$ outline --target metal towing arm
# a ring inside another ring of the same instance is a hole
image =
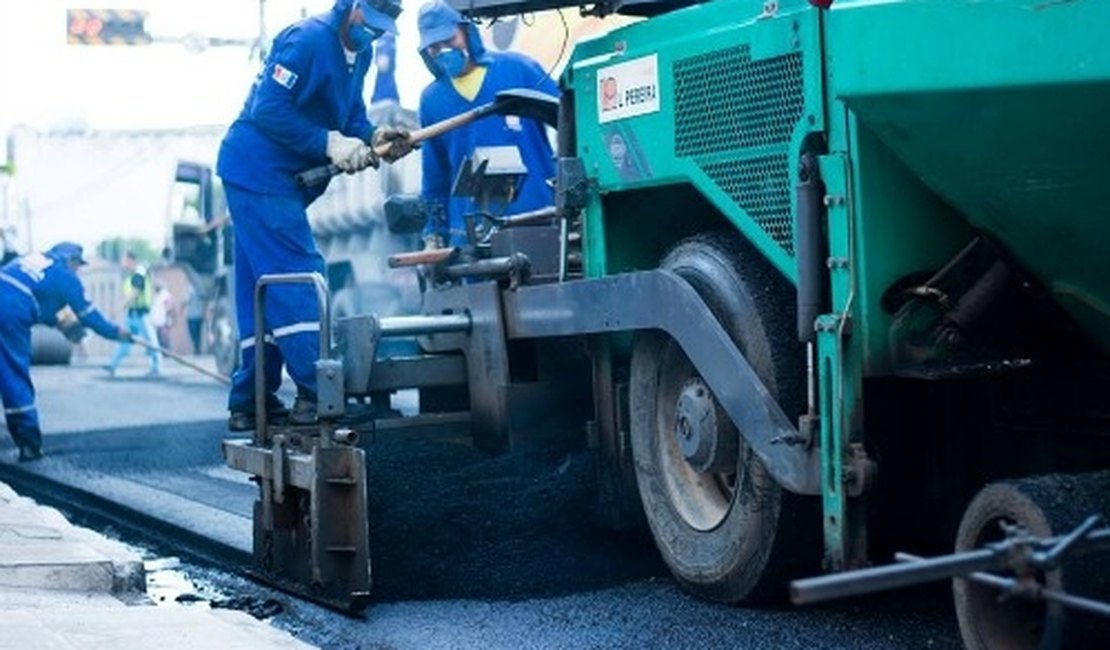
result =
[[[428,316],[378,318],[368,314],[339,321],[339,359],[323,357],[317,362],[320,423],[308,428],[266,423],[260,416],[253,440],[225,440],[222,451],[230,467],[252,474],[261,487],[254,515],[256,568],[263,579],[339,609],[356,610],[367,605],[371,581],[365,455],[354,427],[343,424],[346,400],[381,391],[465,381],[470,395],[469,421],[477,447],[497,452],[510,446],[515,409],[508,368],[509,342],[641,330],[664,330],[682,346],[772,476],[787,489],[804,494],[819,493],[819,459],[811,444],[791,444],[800,435],[691,285],[669,271],[659,270],[501,290],[496,282],[456,285],[427,294]],[[313,273],[262,277],[256,295],[256,337],[265,330],[261,305],[267,286],[293,282],[315,284],[321,306],[321,350],[333,350],[323,279]],[[420,335],[430,356],[379,361],[376,352],[381,338]],[[428,424],[423,415],[404,419],[416,426]],[[466,362],[460,366],[451,352],[461,352]]]
[[[790,587],[791,601],[798,606],[912,586],[945,579],[962,578],[998,590],[1000,599],[1012,597],[1057,604],[1110,618],[1110,603],[1071,594],[1044,585],[1036,579],[1036,573],[1056,570],[1067,557],[1110,549],[1110,527],[1099,527],[1103,520],[1100,516],[1092,515],[1068,534],[1051,538],[1036,537],[1015,526],[1006,526],[1006,539],[976,550],[929,558],[903,553],[896,554],[898,564],[875,567],[794,581]],[[1014,577],[1005,577],[991,572],[1006,572]]]

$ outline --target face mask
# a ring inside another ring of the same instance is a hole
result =
[[[355,52],[360,52],[366,50],[374,40],[381,36],[383,32],[363,25],[356,25],[352,24],[349,28],[348,33],[348,38],[349,44]]]
[[[465,51],[456,49],[443,49],[435,57],[436,64],[449,76],[454,78],[460,76],[463,72],[467,59]]]

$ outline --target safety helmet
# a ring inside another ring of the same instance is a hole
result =
[[[435,77],[440,78],[445,73],[429,54],[428,49],[432,45],[452,38],[460,26],[464,28],[469,59],[479,65],[489,65],[489,58],[476,25],[443,0],[434,0],[421,6],[418,17],[418,27],[420,34],[419,52],[429,70]]]
[[[398,34],[395,20],[403,9],[399,0],[355,0],[354,5],[360,9],[366,26],[383,33]]]
[[[436,0],[425,4],[421,7],[418,17],[418,26],[420,34],[420,43],[419,48],[422,52],[432,45],[452,38],[459,26],[463,25],[467,22],[458,11],[442,0]]]
[[[51,247],[47,252],[48,256],[58,259],[62,261],[75,263],[79,265],[83,265],[87,263],[83,256],[83,248],[78,244],[71,242],[61,242]]]

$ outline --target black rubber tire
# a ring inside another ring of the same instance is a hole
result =
[[[998,523],[1004,521],[1021,526],[1035,536],[1049,537],[1068,533],[1091,514],[1110,514],[1110,471],[1094,474],[1052,475],[991,484],[981,490],[965,510],[956,539],[956,552],[968,551],[1005,537]],[[953,588],[956,611],[963,642],[969,650],[1105,647],[1110,634],[1106,620],[1065,608],[1013,598],[1000,601],[997,589],[955,578]],[[1043,586],[1081,596],[1104,599],[1110,595],[1110,552],[1101,552],[1069,558],[1059,568],[1038,577]]]
[[[656,544],[675,578],[688,590],[703,598],[730,603],[779,602],[786,597],[786,580],[816,568],[820,551],[817,500],[784,492],[746,445],[741,444],[736,476],[715,508],[723,514],[719,522],[696,527],[683,512],[674,483],[682,480],[684,489],[707,475],[685,474],[675,479],[664,476],[668,444],[673,445],[673,417],[667,422],[668,405],[676,398],[671,389],[683,375],[696,372],[675,341],[660,332],[639,334],[632,355],[630,395],[632,445],[637,481],[643,505]],[[728,233],[695,236],[676,245],[660,264],[691,282],[789,416],[798,415],[803,404],[804,384],[803,350],[794,339],[794,289],[746,244]],[[723,425],[736,432],[731,422],[723,417]]]
[[[72,357],[73,346],[60,331],[47,325],[36,324],[31,327],[31,365],[69,365]]]
[[[236,318],[230,297],[225,295],[218,298],[213,308],[212,319],[210,323],[211,351],[215,359],[217,371],[224,376],[230,377],[238,367],[240,359],[240,351],[236,323]]]

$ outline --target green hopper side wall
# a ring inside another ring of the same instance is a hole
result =
[[[1110,103],[1110,51],[1100,41],[1110,20],[1110,2],[1044,2],[1040,0],[836,0],[831,11],[817,11],[803,0],[783,0],[773,15],[763,14],[765,3],[754,0],[717,0],[624,27],[577,45],[563,81],[576,95],[578,151],[600,190],[586,211],[586,271],[592,276],[651,266],[676,237],[729,223],[756,245],[787,278],[794,280],[793,221],[798,153],[809,134],[823,133],[832,152],[842,152],[852,201],[852,305],[869,373],[883,372],[888,318],[877,305],[882,291],[902,274],[937,267],[972,234],[969,225],[992,236],[1064,307],[1105,351],[1110,349],[1110,216],[1097,159],[1110,149],[1110,121],[1103,116]],[[607,122],[599,120],[599,77],[614,65],[653,56],[657,59],[659,111]]]
[[[829,100],[845,105],[862,130],[872,134],[918,178],[976,228],[996,239],[1026,271],[1033,275],[1104,351],[1110,350],[1110,186],[1098,161],[1110,151],[1110,51],[1104,42],[1110,20],[1110,2],[1051,2],[1010,0],[875,2],[840,0],[825,16]]]

